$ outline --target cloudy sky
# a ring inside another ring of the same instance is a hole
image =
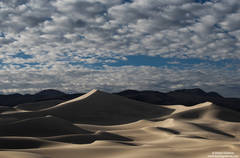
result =
[[[225,96],[240,97],[240,0],[234,0],[115,0],[0,0],[0,93],[33,93],[43,89],[52,88],[68,92],[85,92],[91,89],[96,88],[111,92],[115,92],[128,89],[170,91],[176,89],[199,87],[207,91],[216,91]]]

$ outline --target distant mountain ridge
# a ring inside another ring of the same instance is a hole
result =
[[[67,94],[63,92],[57,90],[51,89],[48,89],[41,91],[35,94],[26,94],[24,95],[16,93],[14,94],[4,95],[0,95],[0,106],[14,106],[20,104],[35,102],[50,100],[57,99],[65,101],[68,100],[75,98],[84,94],[84,93]]]
[[[222,106],[240,111],[240,98],[225,98],[215,92],[206,92],[198,88],[194,89],[182,89],[169,92],[165,93],[156,91],[148,91],[127,90],[117,93],[113,93],[125,97],[132,99],[148,103],[160,105],[174,105],[179,104],[189,106],[195,105],[201,103],[208,101],[212,102],[217,105]],[[0,95],[0,106],[15,106],[19,104],[49,100],[56,99],[66,101],[80,96],[85,93],[67,94],[57,90],[51,89],[47,89],[32,95],[30,94],[26,94],[24,95],[18,94]]]
[[[236,110],[240,110],[240,98],[225,98],[219,94],[215,92],[206,92],[198,88],[194,89],[185,89],[177,90],[165,93],[160,92],[156,91],[144,91],[128,90],[117,93],[116,94],[133,99],[137,100],[154,104],[163,105],[174,105],[179,104],[188,106],[192,106],[201,103],[209,101],[217,105],[229,108]]]

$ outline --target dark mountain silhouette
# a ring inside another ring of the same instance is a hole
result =
[[[65,95],[66,95],[66,94],[60,91],[52,89],[46,89],[48,90],[44,90],[39,92],[35,94],[35,97],[40,99],[44,99],[51,98],[49,99],[54,98],[61,97]]]
[[[69,94],[67,94],[63,92],[56,90],[50,89],[46,89],[48,90],[44,90],[32,95],[30,94],[26,94],[24,95],[16,93],[17,94],[1,95],[0,96],[0,106],[14,106],[20,104],[26,103],[30,103],[42,101],[57,99],[65,101],[68,100],[78,97],[82,95],[83,95],[83,93]]]
[[[188,106],[192,106],[200,103],[208,101],[212,102],[217,105],[233,109],[240,111],[240,98],[225,98],[215,92],[206,92],[200,89],[196,88],[197,89],[185,89],[177,90],[165,93],[160,92],[156,91],[148,91],[126,90],[115,94],[136,100],[141,101],[148,103],[160,105],[170,105],[179,104]],[[14,106],[19,104],[28,103],[32,103],[42,101],[57,99],[65,101],[78,97],[85,93],[68,94],[55,90],[51,89],[47,89],[32,95],[28,94],[24,95],[18,94],[0,95],[0,106]]]
[[[170,105],[179,104],[188,106],[192,106],[203,102],[209,101],[217,105],[237,110],[240,110],[240,99],[238,98],[225,98],[215,92],[208,92],[208,93],[200,89],[196,88],[197,89],[187,89],[177,90],[166,93],[164,93],[156,91],[144,91],[128,90],[117,93],[116,94],[133,99],[137,100],[154,104],[163,105]]]

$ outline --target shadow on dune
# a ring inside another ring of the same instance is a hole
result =
[[[0,149],[24,149],[39,148],[45,146],[47,146],[55,144],[56,143],[54,143],[47,141],[43,141],[39,139],[27,137],[0,137]]]
[[[217,134],[228,137],[233,138],[235,138],[235,136],[230,134],[214,128],[209,126],[209,125],[204,124],[190,123],[191,124],[197,127],[202,130],[206,130],[205,131]]]
[[[155,121],[159,120],[163,120],[167,118],[184,119],[189,120],[200,119],[206,115],[204,114],[208,114],[209,116],[207,117],[212,117],[212,119],[220,120],[224,121],[233,122],[240,122],[240,112],[229,109],[212,104],[207,106],[202,107],[198,107],[191,109],[187,109],[184,111],[179,112],[171,115],[168,115],[164,117],[157,119],[155,119]],[[191,108],[190,106],[189,108]]]
[[[46,116],[44,117],[31,118],[23,120],[22,120],[7,124],[3,125],[0,125],[0,135],[3,136],[20,136],[37,137],[41,137],[52,136],[68,134],[85,134],[92,133],[88,131],[80,128],[67,121],[56,117],[50,116]]]
[[[196,89],[182,89],[164,93],[156,91],[145,91],[127,90],[117,93],[118,95],[145,102],[160,105],[174,105],[179,104],[187,106],[193,106],[197,104],[209,101],[219,106],[229,108],[238,111],[240,111],[240,99],[238,98],[225,98],[215,92],[206,92],[198,88],[194,88]]]
[[[187,136],[181,136],[187,138],[201,139],[207,139],[205,140],[209,139],[204,137],[194,135],[191,135]]]
[[[21,110],[33,111],[36,111],[51,107],[63,102],[65,101],[63,100],[48,100],[46,101],[40,101],[31,103],[27,103],[19,104],[16,106],[14,107]]]
[[[224,108],[221,110],[222,109],[217,109],[217,113],[216,116],[218,119],[230,122],[240,122],[240,112],[231,110],[231,109]]]
[[[89,144],[94,142],[98,140],[103,140],[120,141],[133,141],[132,139],[115,134],[114,134],[107,132],[100,132],[100,131],[93,134],[81,134],[65,135],[53,137],[46,137],[43,139],[51,140],[59,142],[69,143],[76,144]]]
[[[124,142],[123,142],[116,142],[123,145],[132,146],[140,146],[134,143]]]
[[[116,95],[111,94],[95,90],[93,90],[85,95],[75,99],[61,103],[55,106],[45,109],[39,111],[31,112],[20,112],[18,113],[1,115],[1,117],[6,117],[4,118],[11,117],[16,118],[20,120],[25,119],[32,117],[42,117],[47,115],[51,115],[73,123],[89,124],[102,125],[116,125],[129,123],[144,119],[150,119],[155,117],[159,117],[167,115],[173,112],[175,110],[141,102]]]
[[[165,132],[178,135],[180,134],[180,132],[176,130],[168,128],[160,127],[155,127],[158,129]]]
[[[78,98],[60,104],[48,109],[41,111],[41,113],[53,115],[75,123],[91,124],[102,125],[112,125],[123,124],[137,121],[143,119],[148,119],[161,116],[167,115],[173,112],[175,110],[162,107],[133,100],[123,97],[103,92],[94,90],[87,94]]]
[[[173,117],[177,119],[197,119],[201,118],[202,115],[206,113],[207,110],[209,110],[209,107],[201,107],[203,108],[191,109],[186,111],[180,112],[172,116]]]
[[[15,111],[15,109],[11,107],[4,106],[0,106],[0,113],[2,113],[8,111]]]

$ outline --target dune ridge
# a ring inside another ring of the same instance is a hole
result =
[[[218,151],[231,152],[235,156],[240,156],[240,114],[239,112],[216,105],[211,102],[206,102],[189,107],[182,105],[154,105],[133,100],[94,89],[88,93],[84,95],[68,101],[64,101],[57,104],[53,101],[39,103],[40,107],[34,105],[26,109],[26,105],[22,105],[12,108],[2,108],[2,113],[0,113],[0,158],[77,158],[81,157],[92,158],[121,158],[125,157],[134,158],[156,158],[160,157],[175,158],[206,158],[214,152]]]
[[[173,110],[166,108],[133,100],[119,96],[107,93],[97,90],[93,90],[88,93],[82,96],[72,100],[65,102],[59,104],[54,106],[47,109],[42,109],[41,113],[53,115],[76,123],[82,123],[108,125],[120,124],[137,121],[142,118],[151,118],[168,114],[172,112]]]

